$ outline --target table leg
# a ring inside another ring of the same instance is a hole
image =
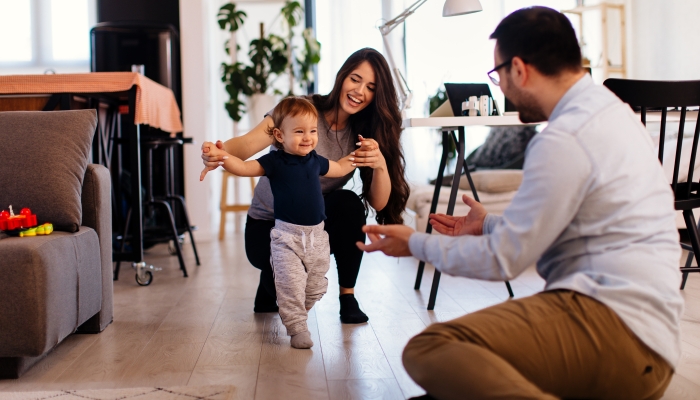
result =
[[[140,264],[143,260],[143,203],[141,191],[141,175],[140,126],[135,123],[136,97],[136,86],[129,91],[129,115],[131,120],[127,130],[129,135],[130,167],[131,192],[132,200],[132,216],[131,220],[132,226],[132,238],[131,242],[132,252],[132,261]]]
[[[452,139],[454,140],[457,148],[457,162],[455,168],[452,185],[448,202],[448,206],[446,212],[447,215],[452,215],[454,211],[461,173],[464,166],[465,152],[465,127],[459,127],[459,140],[456,140],[454,131],[451,132]],[[437,292],[441,275],[440,271],[435,268],[427,310],[433,310],[435,306]]]
[[[465,173],[471,188],[474,198],[477,202],[481,202],[480,201],[479,197],[471,176],[467,162],[465,157],[464,162],[464,167]],[[514,294],[510,285],[509,281],[505,281],[505,284],[510,297],[513,298]],[[456,142],[457,139],[452,132],[453,138]]]
[[[99,100],[88,98],[88,107],[95,109],[97,116],[97,123],[94,135],[93,134],[92,153],[92,163],[95,164],[103,165],[103,134],[102,136],[103,128],[102,124],[100,120],[99,110],[100,106]],[[107,168],[109,168],[106,164]]]
[[[443,147],[440,165],[434,187],[434,192],[431,204],[430,213],[435,213],[440,195],[440,191],[443,181],[444,172],[449,152],[449,139],[450,141],[449,131],[442,131],[442,141]],[[415,290],[419,290],[421,283],[425,265],[425,261],[419,261],[418,270],[414,287]],[[432,226],[428,222],[426,229],[426,233],[430,234],[432,231]]]

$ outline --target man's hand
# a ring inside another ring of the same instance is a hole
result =
[[[403,225],[364,225],[363,232],[367,233],[371,243],[367,245],[361,242],[357,242],[356,244],[360,250],[368,252],[381,251],[387,255],[396,257],[407,256],[411,256],[408,244],[409,238],[414,232],[413,228]],[[384,234],[384,237],[379,236]]]
[[[479,236],[483,234],[483,224],[487,213],[485,209],[480,203],[468,196],[464,195],[462,197],[463,202],[471,208],[468,214],[462,217],[450,216],[443,214],[429,214],[429,222],[433,227],[433,229],[442,234],[451,236],[470,235]]]

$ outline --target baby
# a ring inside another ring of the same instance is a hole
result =
[[[313,346],[307,324],[307,312],[327,292],[327,281],[325,277],[330,265],[330,249],[328,235],[324,229],[325,209],[319,176],[342,177],[352,172],[355,167],[348,155],[335,163],[319,155],[314,150],[318,142],[317,123],[318,114],[313,104],[304,98],[290,97],[280,101],[271,114],[274,124],[268,131],[279,151],[272,151],[256,160],[244,161],[215,147],[207,149],[212,156],[228,156],[222,166],[231,173],[240,176],[268,176],[274,199],[275,226],[271,231],[271,265],[273,271],[280,316],[291,338],[292,348],[307,349]],[[202,179],[208,170],[202,172]]]

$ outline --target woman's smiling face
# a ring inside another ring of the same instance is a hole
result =
[[[367,107],[373,101],[376,89],[375,76],[375,72],[369,62],[364,61],[345,78],[341,91],[341,95],[339,100],[341,109],[350,115],[355,114]]]

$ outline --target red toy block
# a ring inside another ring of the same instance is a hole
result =
[[[6,231],[10,231],[18,229],[24,229],[33,227],[37,225],[37,219],[36,215],[31,213],[31,209],[24,208],[20,211],[20,215],[15,215],[5,210],[0,212],[0,230]]]

